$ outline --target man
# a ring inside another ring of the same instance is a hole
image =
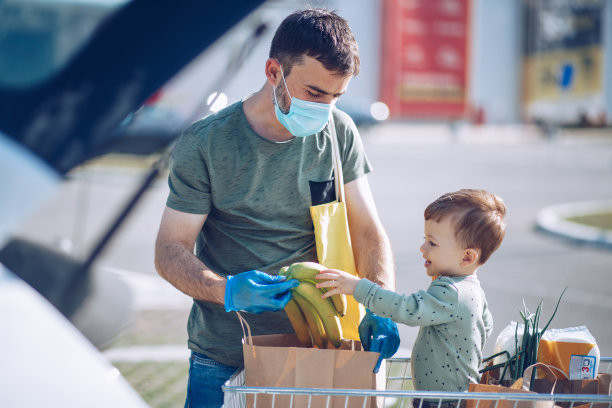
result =
[[[188,322],[189,346],[191,352],[187,405],[192,406],[220,406],[223,396],[220,387],[242,362],[241,327],[234,310],[242,310],[254,334],[292,333],[293,329],[283,309],[291,296],[290,289],[298,283],[277,275],[279,268],[295,262],[317,260],[313,228],[309,207],[334,200],[331,138],[327,126],[331,114],[334,118],[342,161],[348,219],[358,273],[388,289],[394,289],[394,266],[389,242],[377,214],[366,176],[371,169],[354,123],[346,114],[333,107],[359,69],[358,47],[346,21],[328,10],[311,9],[296,12],[285,19],[275,33],[265,67],[266,83],[255,94],[193,124],[180,139],[174,150],[169,177],[170,192],[157,237],[155,263],[160,275],[195,301]],[[400,345],[396,323],[368,312],[359,326],[360,338],[367,349],[381,353],[381,359],[392,356]]]

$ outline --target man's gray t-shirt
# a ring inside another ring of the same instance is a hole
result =
[[[222,276],[239,273],[255,269],[276,275],[281,267],[299,261],[316,261],[316,250],[309,206],[327,202],[333,190],[332,148],[328,128],[313,136],[294,138],[285,142],[272,142],[257,135],[248,124],[241,101],[194,123],[179,140],[173,152],[169,177],[170,192],[166,206],[179,211],[194,214],[208,214],[204,226],[197,239],[195,253],[211,270]],[[224,306],[195,299],[188,322],[189,348],[206,355],[224,364],[238,366],[242,364],[242,329],[235,313],[226,312]],[[338,137],[345,184],[366,174],[371,170],[355,125],[345,112],[334,109],[333,113]],[[284,311],[256,314],[243,313],[254,335],[289,333],[294,332]]]

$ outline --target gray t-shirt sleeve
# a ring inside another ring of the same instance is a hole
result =
[[[208,170],[202,150],[199,141],[194,132],[194,125],[180,137],[174,148],[171,158],[171,163],[169,172],[168,183],[170,191],[166,204],[169,207],[182,212],[197,214],[208,214],[211,209],[211,190]],[[194,177],[195,173],[199,176]]]
[[[345,184],[357,179],[367,174],[373,170],[365,152],[362,139],[356,126],[350,116],[344,112],[339,110],[334,110],[337,135],[341,152],[342,167],[344,182]]]

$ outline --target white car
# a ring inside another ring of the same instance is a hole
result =
[[[84,260],[76,260],[56,250],[35,243],[13,239],[12,234],[61,184],[66,173],[85,161],[112,150],[133,135],[117,131],[118,125],[188,63],[259,6],[263,1],[235,0],[229,8],[224,2],[193,0],[101,0],[97,1],[47,0],[5,0],[0,2],[0,323],[2,333],[0,340],[0,407],[138,407],[147,405],[121,375],[102,355],[91,341],[71,321],[99,288],[92,276],[92,266],[102,250],[148,186],[145,181],[121,214],[110,222],[108,231]],[[169,144],[178,133],[166,133],[154,140],[140,135],[130,141],[144,154]]]

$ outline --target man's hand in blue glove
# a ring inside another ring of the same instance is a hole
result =
[[[366,309],[366,313],[359,326],[359,332],[361,343],[366,351],[379,352],[380,356],[374,369],[374,373],[378,373],[381,363],[383,359],[392,357],[398,350],[400,342],[399,334],[396,323],[390,319],[377,316],[368,309]]]
[[[283,309],[290,300],[292,295],[290,289],[298,285],[298,281],[294,279],[287,281],[285,276],[278,276],[270,275],[260,271],[254,270],[234,275],[227,276],[227,282],[225,292],[225,305],[226,311],[244,311],[252,313],[260,313],[266,311],[274,311]]]

